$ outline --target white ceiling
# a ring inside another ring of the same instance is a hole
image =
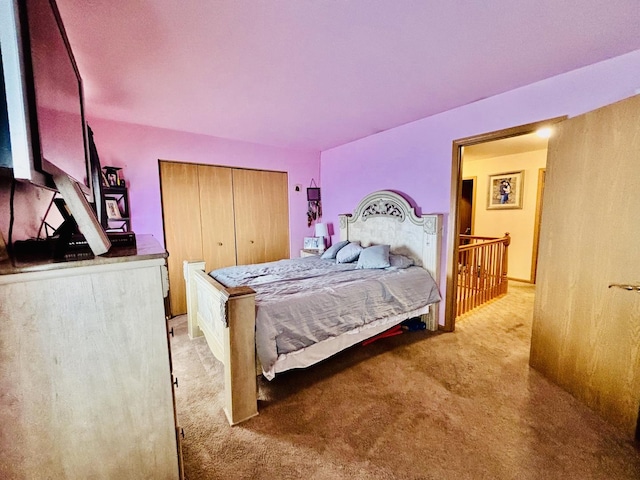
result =
[[[640,48],[640,5],[638,0],[583,0],[579,1],[529,0],[162,0],[57,0],[84,81],[87,112],[92,116],[283,147],[322,150]]]
[[[465,162],[518,154],[540,150],[547,149],[548,145],[548,138],[541,138],[535,133],[530,133],[498,140],[490,141],[465,147],[463,151],[463,157]]]

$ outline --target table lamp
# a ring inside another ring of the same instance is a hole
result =
[[[319,243],[319,251],[322,252],[325,250],[325,238],[328,237],[328,232],[327,225],[323,223],[316,223],[315,226],[315,236],[321,238],[321,240]]]

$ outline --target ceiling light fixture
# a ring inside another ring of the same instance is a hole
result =
[[[551,136],[552,130],[550,127],[544,127],[542,128],[541,128],[536,131],[536,135],[541,138],[548,138]]]

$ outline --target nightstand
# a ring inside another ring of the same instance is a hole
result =
[[[320,251],[316,250],[307,250],[304,249],[300,250],[300,257],[302,258],[312,256],[320,255],[321,253]]]

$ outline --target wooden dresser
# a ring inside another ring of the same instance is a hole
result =
[[[88,260],[56,263],[50,261],[25,264],[0,263],[0,379],[2,386],[0,390],[0,478],[13,479],[51,478],[72,479],[86,478],[101,479],[129,478],[161,480],[181,478],[181,463],[175,413],[170,355],[163,300],[167,293],[166,253],[151,236],[137,236],[137,248],[112,249],[107,255]]]

